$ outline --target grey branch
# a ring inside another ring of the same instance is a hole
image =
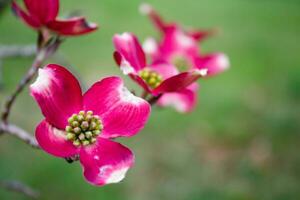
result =
[[[23,141],[27,144],[34,148],[40,149],[40,147],[37,142],[35,138],[29,133],[21,128],[15,125],[11,124],[0,123],[0,129],[1,133],[7,133],[11,135],[13,135]]]
[[[24,184],[18,181],[0,181],[0,187],[11,191],[20,193],[25,195],[31,198],[32,199],[36,199],[40,196],[39,192]]]
[[[23,45],[25,46],[17,45],[0,45],[0,57],[1,59],[11,57],[26,57],[33,56],[35,55],[37,50],[35,45]]]

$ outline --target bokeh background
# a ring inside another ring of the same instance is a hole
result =
[[[231,62],[231,70],[215,78],[200,80],[199,104],[194,112],[184,115],[178,114],[174,110],[154,108],[149,122],[143,131],[134,138],[120,140],[136,153],[136,164],[122,183],[98,188],[84,182],[80,163],[68,164],[64,160],[55,158],[41,151],[32,149],[14,137],[7,135],[0,137],[0,180],[17,179],[40,191],[42,199],[64,199],[85,200],[89,199],[140,200],[216,200],[250,200],[254,199],[275,200],[291,200],[300,199],[300,65],[300,0],[148,0],[167,20],[179,22],[188,26],[207,28],[218,27],[223,32],[201,44],[202,54],[221,50],[229,55]],[[68,39],[57,54],[49,61],[67,65],[80,78],[84,86],[88,86],[102,77],[113,74],[121,75],[112,58],[113,46],[111,41],[113,34],[128,31],[133,32],[143,39],[150,35],[159,36],[147,18],[139,14],[138,7],[141,1],[135,0],[91,0],[85,1],[61,0],[61,16],[75,9],[100,25],[99,31],[86,36]],[[35,42],[36,34],[13,16],[8,8],[0,15],[0,44],[30,44]],[[33,133],[36,125],[42,117],[36,104],[26,90],[21,95],[13,109],[11,120]],[[4,60],[2,70],[2,85],[0,93],[1,103],[13,89],[30,65],[32,58],[13,58]],[[0,188],[0,199],[28,199],[22,195],[9,192]],[[130,80],[126,79],[129,87],[133,86]]]

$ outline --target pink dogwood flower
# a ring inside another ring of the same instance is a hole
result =
[[[151,56],[153,62],[166,62],[171,63],[176,66],[179,71],[187,71],[193,69],[207,69],[207,76],[213,76],[218,74],[229,68],[229,58],[223,53],[214,53],[206,55],[200,55],[200,49],[197,43],[211,35],[215,32],[212,30],[205,31],[201,30],[194,30],[186,31],[178,23],[166,23],[154,9],[149,4],[142,4],[140,8],[142,13],[148,15],[154,25],[162,34],[162,39],[158,43],[154,38],[149,38],[144,42],[143,47],[144,51]],[[178,112],[189,112],[195,107],[197,100],[197,90],[199,86],[195,82],[193,86],[186,88],[179,93],[166,93],[158,100],[158,105],[163,106],[173,106]]]
[[[112,140],[118,137],[130,137],[138,133],[144,126],[149,116],[151,107],[145,100],[135,96],[126,89],[121,78],[117,77],[107,77],[96,83],[86,92],[83,95],[79,84],[77,80],[68,70],[61,66],[53,64],[51,64],[40,70],[37,80],[30,87],[31,94],[38,103],[45,118],[36,128],[36,138],[41,148],[48,153],[57,157],[67,158],[79,155],[80,162],[83,167],[85,179],[91,184],[100,186],[111,183],[117,183],[123,179],[128,169],[134,165],[134,155],[128,148]]]
[[[174,64],[179,70],[184,71],[195,68],[200,69],[207,69],[207,76],[213,76],[222,72],[229,68],[229,62],[228,58],[225,54],[221,53],[215,53],[207,55],[202,56],[199,49],[198,42],[211,35],[215,32],[211,30],[205,31],[185,31],[179,24],[175,23],[166,23],[159,15],[150,5],[146,4],[142,4],[141,9],[141,13],[148,15],[150,19],[158,30],[162,33],[162,38],[160,42],[158,42],[152,38],[148,38],[145,42],[143,46],[145,52],[151,56],[153,62],[164,61]]]
[[[27,11],[25,11],[13,0],[12,6],[14,13],[23,21],[29,26],[34,29],[38,30],[42,30],[46,29],[54,32],[60,35],[67,36],[71,36],[80,35],[84,34],[89,33],[97,29],[97,25],[93,23],[88,23],[84,17],[74,17],[66,19],[62,19],[58,18],[59,6],[59,0],[23,0]]]
[[[200,70],[196,69],[185,72],[180,73],[173,65],[166,62],[156,62],[149,65],[146,64],[146,59],[145,54],[136,36],[130,33],[125,33],[121,34],[116,34],[113,38],[113,40],[116,50],[114,57],[117,63],[120,67],[124,74],[128,75],[142,87],[146,92],[150,93],[155,96],[168,92],[176,92],[181,90],[192,84],[194,82],[199,78],[206,75],[206,70],[204,69]]]

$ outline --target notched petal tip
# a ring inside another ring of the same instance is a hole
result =
[[[139,8],[139,12],[144,15],[149,15],[153,10],[152,6],[150,4],[146,3],[141,3],[143,4],[140,4]]]
[[[98,29],[98,25],[95,23],[91,23],[87,21],[84,17],[72,17],[74,18],[66,19],[58,19],[54,21],[48,23],[47,26],[50,29],[56,32],[61,35],[68,36],[73,36],[86,34],[97,30]]]
[[[50,86],[51,82],[51,75],[52,75],[50,70],[47,70],[45,67],[44,69],[40,68],[38,71],[38,76],[35,82],[30,85],[31,92],[32,91],[40,91],[44,90]]]
[[[96,186],[103,186],[108,184],[117,183],[121,181],[125,178],[127,172],[134,164],[134,155],[131,150],[124,146],[116,142],[111,141],[106,139],[100,138],[95,145],[88,148],[84,148],[80,153],[80,161],[84,169],[84,176],[87,181],[92,184]]]

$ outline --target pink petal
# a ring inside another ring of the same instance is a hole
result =
[[[163,79],[167,79],[178,74],[179,73],[175,66],[172,65],[164,62],[156,62],[158,63],[154,63],[149,67],[153,70],[159,73],[163,78]]]
[[[122,34],[117,34],[113,37],[113,41],[116,51],[120,54],[123,59],[127,61],[130,66],[136,70],[134,71],[138,71],[140,70],[146,66],[146,60],[144,52],[137,38],[133,34],[129,33],[124,33]]]
[[[211,54],[197,60],[197,64],[199,69],[208,69],[208,76],[213,76],[223,72],[224,71],[228,69],[230,65],[229,60],[229,59],[225,54],[221,53],[213,53],[215,54]]]
[[[133,80],[146,91],[149,93],[152,93],[152,90],[148,85],[139,75],[132,73],[133,74],[129,74],[130,78]]]
[[[33,28],[35,28],[35,29],[40,27],[40,24],[38,20],[37,20],[33,17],[24,12],[15,2],[12,2],[12,7],[13,11],[16,15],[18,17],[28,25]]]
[[[199,54],[199,50],[197,42],[193,37],[191,37],[184,32],[181,28],[182,27],[176,26],[178,27],[171,28],[167,30],[163,36],[163,38],[156,53],[152,53],[151,57],[155,61],[165,61],[171,63],[175,61],[173,60],[179,57],[183,58],[187,61],[190,66],[190,68],[194,67],[195,63],[195,59]]]
[[[121,182],[125,177],[127,170],[132,167],[134,163],[134,156],[132,152],[126,147],[120,144],[103,138],[99,138],[96,144],[82,149],[80,153],[80,161],[84,169],[84,176],[86,180],[90,183],[94,185],[101,186],[108,184]]]
[[[57,128],[64,130],[67,124],[67,120],[72,114],[77,113],[82,109],[82,98],[81,89],[79,84],[76,78],[66,69],[61,66],[53,64],[49,64],[44,68],[39,70],[39,74],[37,79],[30,87],[31,95],[35,98],[48,122]]]
[[[104,128],[101,136],[106,138],[123,137],[127,137],[132,136],[139,132],[144,126],[149,116],[150,112],[150,105],[146,101],[141,98],[135,96],[131,93],[128,90],[124,85],[122,79],[118,77],[108,77],[96,83],[85,93],[84,98],[84,102],[85,110],[92,110],[96,114],[100,116],[103,122]]]
[[[146,3],[142,3],[140,7],[140,12],[145,15],[147,15],[154,25],[159,31],[164,32],[168,26],[163,20],[161,16],[154,10],[152,6]]]
[[[55,128],[51,125],[45,120],[44,120],[37,126],[35,135],[38,142],[42,149],[48,153],[54,156],[61,157],[70,157],[78,153],[78,149],[69,141],[65,138],[65,132],[61,130]]]
[[[199,84],[195,83],[186,88],[177,92],[170,93],[166,93],[159,99],[158,104],[158,105],[162,107],[171,106],[175,108],[178,112],[186,113],[187,112],[191,112],[194,108],[196,106],[197,100],[197,93],[198,85]]]
[[[169,78],[162,82],[158,87],[154,89],[152,93],[153,95],[157,95],[162,93],[171,92],[176,92],[181,90],[185,88],[197,80],[197,79],[206,75],[206,70],[202,69],[204,70],[197,70],[188,72],[184,72],[177,75]]]
[[[61,35],[68,36],[72,36],[86,34],[91,32],[97,30],[98,26],[94,23],[88,23],[85,18],[81,17],[73,17],[73,18],[61,20],[62,19],[49,22],[47,25],[48,28],[56,32]]]
[[[24,0],[25,5],[28,10],[30,14],[40,21],[40,23],[42,23],[44,24],[55,19],[58,14],[59,8],[59,0]]]
[[[210,29],[212,30],[196,30],[188,31],[188,33],[187,34],[193,38],[198,41],[202,41],[202,40],[215,34],[216,32],[216,30],[214,29]]]

